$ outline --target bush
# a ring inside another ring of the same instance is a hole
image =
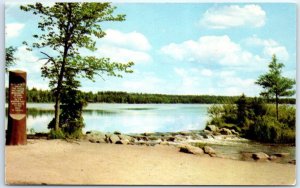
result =
[[[50,139],[64,139],[65,137],[64,132],[63,134],[62,130],[58,129],[60,130],[54,131],[56,130],[50,130],[48,137]]]
[[[295,142],[295,131],[290,129],[286,129],[283,123],[278,122],[276,118],[277,117],[269,116],[264,116],[262,117],[257,119],[257,121],[252,124],[247,132],[247,137],[256,140],[264,142],[275,143],[291,143]]]
[[[296,115],[296,110],[294,106],[286,105],[279,105],[279,117],[277,121],[276,116],[276,109],[275,105],[271,104],[265,104],[263,100],[259,98],[247,99],[243,94],[236,102],[235,104],[213,105],[208,110],[209,116],[211,119],[206,124],[213,124],[220,128],[225,127],[225,128],[234,129],[244,136],[251,139],[264,142],[275,143],[294,143],[296,135],[295,131]]]

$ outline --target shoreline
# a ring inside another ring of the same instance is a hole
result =
[[[295,184],[296,176],[295,177],[296,166],[291,164],[282,164],[270,162],[254,162],[225,159],[203,155],[199,156],[180,152],[178,147],[170,145],[156,145],[152,147],[144,145],[128,145],[96,143],[92,143],[87,140],[75,141],[69,142],[62,140],[29,139],[27,145],[21,146],[6,146],[5,151],[6,173],[6,184],[60,185],[64,184],[73,185],[85,184],[86,185],[196,185],[290,185]]]
[[[117,144],[128,145],[142,145],[146,146],[169,145],[179,147],[183,145],[187,145],[193,147],[197,147],[203,150],[206,145],[215,151],[213,157],[232,159],[242,161],[254,161],[258,160],[253,156],[257,153],[264,153],[267,157],[261,160],[267,160],[270,162],[283,163],[283,164],[287,163],[296,164],[295,155],[295,146],[291,144],[271,144],[258,142],[242,138],[236,132],[225,129],[225,133],[214,132],[206,130],[199,130],[175,132],[153,132],[145,133],[123,134],[121,132],[115,131],[114,133],[108,132],[92,131],[88,131],[83,135],[82,139],[93,143]],[[29,139],[37,139],[42,138],[47,139],[47,134],[39,133],[36,135],[28,135]]]

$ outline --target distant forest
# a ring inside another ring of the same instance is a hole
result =
[[[191,104],[189,103],[206,104],[221,104],[232,103],[236,101],[240,96],[224,96],[202,95],[177,95],[155,94],[131,93],[124,92],[104,91],[100,91],[96,93],[90,92],[82,92],[82,98],[90,103],[127,103],[131,104],[154,103],[184,103]],[[54,102],[54,97],[51,91],[47,90],[39,90],[35,88],[27,89],[27,102],[42,103],[50,103]],[[280,99],[280,103],[291,104],[295,104],[296,100],[295,98],[284,98]],[[6,88],[6,100],[8,103],[8,88]],[[269,103],[273,103],[275,101],[270,100]]]

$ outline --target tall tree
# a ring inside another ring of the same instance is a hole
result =
[[[260,93],[260,95],[266,97],[270,98],[274,98],[275,96],[276,109],[276,113],[277,121],[279,115],[278,108],[279,98],[282,97],[287,96],[285,97],[291,96],[295,94],[295,90],[293,88],[294,84],[296,83],[295,80],[287,78],[282,76],[282,69],[284,66],[284,64],[278,62],[278,58],[277,60],[275,53],[272,57],[272,60],[269,65],[269,72],[265,74],[261,75],[255,83],[263,87],[264,91]]]
[[[21,10],[32,12],[35,15],[39,15],[41,19],[38,24],[38,28],[41,30],[41,34],[36,34],[32,36],[38,40],[32,44],[32,48],[46,48],[47,52],[40,52],[45,55],[46,62],[42,67],[42,76],[50,80],[49,86],[53,90],[55,97],[55,130],[59,129],[60,108],[62,92],[67,85],[66,80],[70,83],[74,83],[75,90],[79,82],[77,79],[81,76],[93,80],[95,75],[101,75],[106,74],[109,76],[121,76],[120,72],[132,73],[131,67],[134,62],[123,63],[111,62],[109,58],[98,58],[94,56],[82,56],[79,51],[81,49],[87,49],[94,52],[96,50],[94,38],[101,38],[105,36],[105,32],[101,28],[100,23],[108,21],[125,21],[125,15],[113,15],[115,8],[109,3],[56,3],[52,6],[45,6],[41,3],[37,3],[31,5],[21,6]]]
[[[15,56],[16,48],[15,48],[11,46],[7,48],[5,48],[6,55],[5,53],[5,71],[8,72],[8,68],[14,65],[15,65],[15,61],[17,60]]]

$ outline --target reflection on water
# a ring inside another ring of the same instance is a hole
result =
[[[170,132],[191,130],[204,129],[207,118],[207,109],[210,105],[196,104],[115,104],[93,103],[84,108],[83,115],[85,126],[84,131],[96,130],[98,131],[109,132],[120,131],[124,133],[158,132]],[[28,109],[27,118],[27,126],[28,130],[33,129],[37,132],[47,132],[47,124],[50,122],[54,115],[53,104],[40,104],[30,103],[26,105]]]

